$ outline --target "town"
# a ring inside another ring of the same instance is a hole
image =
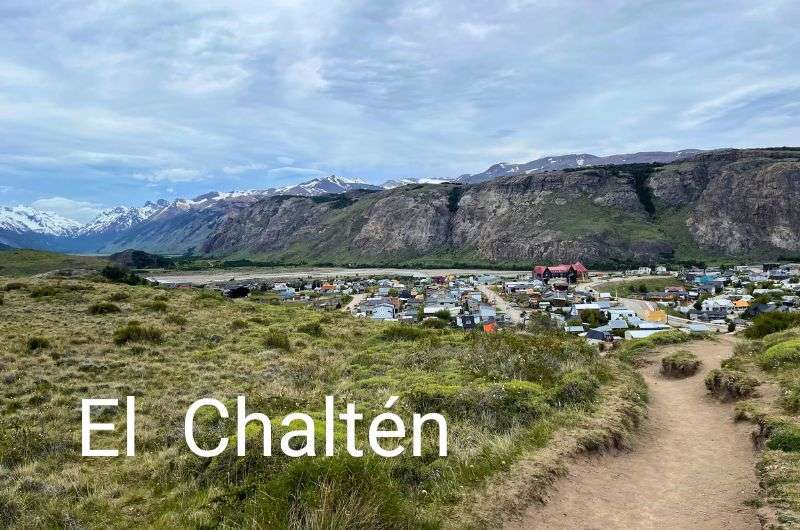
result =
[[[245,297],[266,303],[307,305],[321,311],[345,311],[361,318],[434,328],[450,327],[492,333],[504,328],[528,329],[537,328],[557,329],[583,337],[603,351],[624,340],[644,338],[661,331],[677,328],[689,333],[732,333],[745,328],[758,316],[765,313],[800,313],[800,264],[767,263],[727,267],[687,268],[671,271],[664,265],[614,272],[590,271],[580,260],[573,263],[532,266],[530,273],[464,273],[454,270],[448,274],[428,275],[421,271],[382,276],[361,276],[356,269],[333,277],[292,277],[290,272],[280,282],[256,278],[210,282],[199,286],[218,291],[231,298]],[[199,287],[191,282],[171,283],[168,276],[155,279],[160,283],[178,288]]]

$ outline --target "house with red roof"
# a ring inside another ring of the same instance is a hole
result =
[[[538,265],[533,267],[533,273],[534,277],[545,282],[553,278],[561,278],[565,279],[570,283],[575,283],[579,280],[585,280],[588,276],[588,270],[579,260],[571,264],[563,264],[547,266]]]

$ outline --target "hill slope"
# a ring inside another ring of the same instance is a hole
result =
[[[731,150],[703,153],[691,159],[668,164],[634,164],[511,176],[471,185],[455,183],[411,185],[377,192],[361,190],[345,194],[314,197],[278,196],[234,203],[224,201],[201,211],[175,211],[118,238],[107,250],[134,248],[171,254],[191,249],[197,253],[243,257],[257,257],[287,263],[384,264],[528,264],[532,260],[552,261],[582,259],[596,265],[739,256],[774,257],[800,254],[800,210],[794,207],[800,200],[800,149]]]

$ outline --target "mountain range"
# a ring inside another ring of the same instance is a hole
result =
[[[285,188],[206,194],[196,198],[149,203],[139,208],[115,208],[85,226],[26,208],[3,208],[0,212],[0,244],[67,251],[109,253],[130,248],[168,254],[194,253],[204,255],[259,259],[276,263],[385,264],[522,264],[534,260],[582,259],[589,262],[614,264],[741,256],[775,257],[800,254],[800,212],[794,205],[800,203],[800,148],[639,153],[605,158],[580,155],[547,158],[512,167],[495,165],[484,173],[443,182],[403,181],[377,186],[332,176]],[[621,163],[596,165],[610,159]]]

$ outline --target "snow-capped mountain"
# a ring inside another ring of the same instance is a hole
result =
[[[359,179],[351,178],[342,178],[332,174],[331,176],[322,178],[316,178],[300,184],[273,189],[273,195],[290,195],[315,196],[334,193],[334,194],[346,192],[359,189],[374,190],[381,190],[381,186],[369,184]]]
[[[527,163],[520,164],[502,163],[494,164],[482,173],[470,175],[462,175],[456,180],[466,183],[476,183],[500,177],[525,173],[529,174],[542,172],[601,165],[613,165],[639,163],[668,163],[683,159],[690,158],[702,151],[694,149],[688,149],[671,152],[640,152],[629,154],[602,156],[587,154],[574,154],[541,158]]]
[[[111,209],[103,211],[96,219],[80,227],[79,235],[118,233],[129,229],[149,219],[154,215],[170,205],[168,201],[162,199],[154,203],[149,201],[142,207],[127,207],[121,206]]]
[[[38,234],[60,236],[69,236],[75,234],[80,228],[82,224],[54,213],[23,206],[0,207],[0,230],[21,233],[31,232]]]
[[[81,224],[54,213],[23,206],[14,206],[12,207],[0,207],[0,244],[16,248],[23,247],[49,249],[57,247],[57,241],[73,238],[79,231]]]
[[[402,178],[389,180],[380,185],[385,189],[391,189],[402,186],[412,184],[440,184],[453,181],[452,179],[434,178],[428,178],[424,177],[422,178]]]

